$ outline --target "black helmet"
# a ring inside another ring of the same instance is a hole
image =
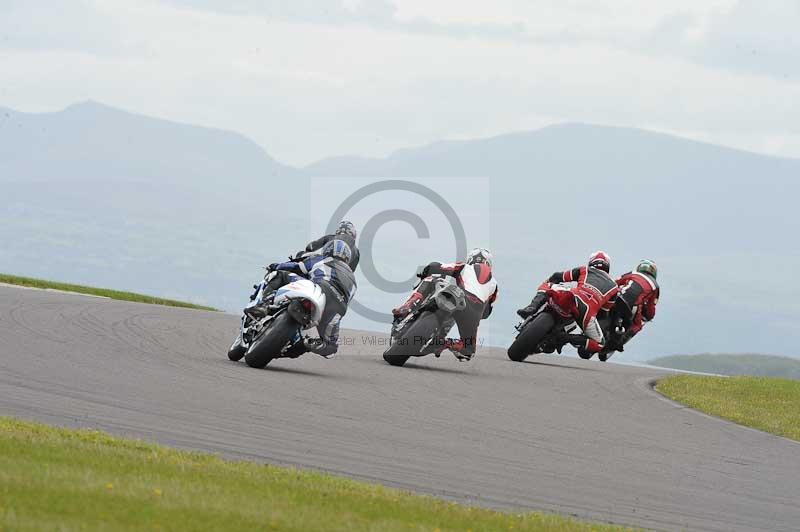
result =
[[[336,235],[347,234],[351,236],[355,239],[357,236],[357,232],[353,223],[346,220],[342,220],[339,224],[335,232]]]
[[[349,263],[352,257],[352,253],[348,244],[342,240],[334,239],[324,245],[322,252],[325,257],[332,257],[343,261]]]

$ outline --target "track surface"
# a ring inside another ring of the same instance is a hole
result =
[[[483,350],[475,361],[462,365],[449,356],[422,359],[403,368],[390,367],[380,359],[381,347],[363,345],[370,335],[350,332],[354,345],[343,347],[338,358],[328,361],[312,355],[273,363],[263,371],[228,361],[225,354],[239,322],[235,316],[0,286],[0,413],[64,425],[90,427],[178,446],[222,453],[227,456],[312,467],[479,505],[553,511],[598,520],[661,529],[746,530],[800,530],[800,444],[683,409],[652,392],[647,383],[662,374],[658,370],[540,355],[527,363],[510,363],[500,350]]]

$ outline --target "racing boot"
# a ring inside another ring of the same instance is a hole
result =
[[[333,345],[321,338],[316,338],[306,337],[303,342],[306,349],[310,352],[312,352],[326,359],[331,359],[335,357],[336,353],[336,346]]]
[[[469,361],[473,358],[474,354],[474,349],[471,353],[464,350],[466,345],[464,341],[460,339],[453,339],[455,340],[448,339],[448,343],[447,347],[455,356],[459,361]]]
[[[516,311],[521,318],[525,319],[534,314],[544,305],[547,300],[547,294],[543,292],[538,292],[529,305]]]
[[[473,355],[471,353],[463,352],[466,343],[462,339],[445,338],[444,340],[437,343],[434,353],[437,358],[439,357],[444,350],[450,350],[459,361],[470,361]]]
[[[402,305],[394,309],[392,309],[392,313],[395,319],[400,319],[405,317],[414,310],[419,303],[424,299],[422,294],[418,291],[414,291],[409,297]]]
[[[303,341],[298,341],[290,347],[285,351],[283,352],[282,356],[288,358],[297,358],[308,351]]]
[[[603,345],[596,341],[581,334],[566,334],[567,341],[579,350],[579,354],[583,353],[582,358],[586,358],[586,354],[590,358],[592,354],[602,351]]]

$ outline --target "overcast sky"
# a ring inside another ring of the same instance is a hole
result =
[[[24,111],[50,111],[88,99],[163,118],[234,130],[251,137],[282,162],[301,165],[336,154],[384,155],[396,149],[448,138],[475,138],[567,121],[636,126],[773,154],[800,157],[800,2],[796,0],[409,0],[144,0],[60,1],[0,0],[0,105]]]

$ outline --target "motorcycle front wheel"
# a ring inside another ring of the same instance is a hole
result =
[[[241,343],[241,332],[234,341],[230,347],[228,351],[228,356],[230,360],[235,361],[239,361],[243,357],[244,357],[247,350]]]

